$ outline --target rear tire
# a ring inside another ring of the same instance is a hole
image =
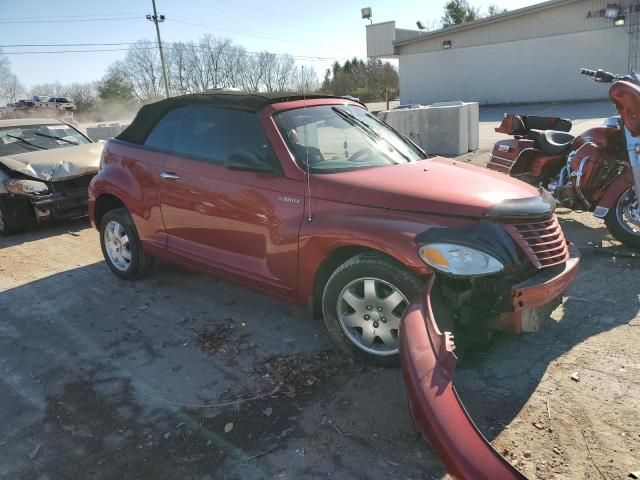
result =
[[[621,194],[615,203],[614,207],[610,209],[604,219],[608,229],[614,237],[622,243],[631,248],[640,250],[640,202],[633,186]]]
[[[154,263],[154,257],[147,254],[143,250],[133,221],[128,211],[124,208],[112,209],[103,215],[100,225],[100,238],[102,251],[106,262],[112,272],[120,278],[128,280],[139,278],[149,273]]]
[[[418,296],[424,287],[424,282],[401,264],[380,254],[372,253],[363,253],[348,260],[335,270],[325,286],[322,301],[323,317],[327,330],[338,347],[347,354],[363,360],[368,363],[386,367],[399,365],[398,340],[400,321],[408,304]]]

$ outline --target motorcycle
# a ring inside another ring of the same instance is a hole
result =
[[[601,127],[592,128],[575,137],[568,133],[572,126],[570,120],[554,117],[545,117],[505,114],[501,124],[495,131],[513,136],[515,138],[496,142],[486,168],[505,173],[549,191],[560,205],[574,210],[591,211],[596,217],[603,218],[608,229],[615,238],[630,247],[640,250],[640,76],[633,72],[628,75],[616,75],[600,70],[581,69],[580,73],[593,78],[596,82],[610,84],[609,97],[616,107],[619,115],[607,119]]]

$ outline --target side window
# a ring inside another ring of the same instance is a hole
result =
[[[174,143],[177,132],[180,127],[184,111],[186,107],[182,107],[170,111],[157,123],[143,144],[150,147],[168,151],[174,151]]]
[[[222,164],[231,153],[239,151],[248,151],[252,152],[265,161],[276,163],[275,157],[259,119],[255,113],[219,108],[211,106],[189,106],[176,109],[165,115],[152,131],[144,144],[152,147],[170,151],[174,153],[203,160],[211,163]]]
[[[183,119],[173,148],[176,153],[195,157],[213,163],[222,164],[231,153],[239,151],[250,151],[257,155],[264,160],[270,160],[270,147],[262,126],[256,114],[237,110],[225,109],[209,106],[193,106],[185,108]]]

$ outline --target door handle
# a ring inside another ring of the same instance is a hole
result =
[[[172,180],[181,178],[179,176],[172,172],[162,172],[159,176],[163,179],[172,179]]]

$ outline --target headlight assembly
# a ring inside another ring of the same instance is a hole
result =
[[[5,188],[10,192],[16,194],[39,194],[47,192],[48,188],[46,184],[42,182],[32,180],[20,179],[6,179],[4,182]]]
[[[469,277],[472,276],[482,276],[500,272],[504,269],[504,265],[498,260],[492,256],[473,248],[453,243],[429,243],[420,246],[418,252],[423,261],[438,271],[452,275]]]

